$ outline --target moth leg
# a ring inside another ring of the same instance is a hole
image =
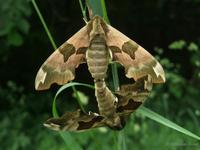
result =
[[[91,111],[90,110],[88,114],[92,116],[101,116],[99,114]]]

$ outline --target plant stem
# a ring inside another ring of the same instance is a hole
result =
[[[79,105],[80,106],[82,111],[86,113],[86,112],[80,100],[80,97],[75,87],[76,86],[72,86],[73,92],[74,92]]]
[[[105,3],[105,0],[101,0],[101,4],[103,15],[104,20],[109,24],[110,24],[109,17],[108,19],[107,11]]]
[[[81,10],[84,20],[88,21],[87,20],[86,11],[86,9],[84,9],[82,1],[83,0],[79,0],[79,2]],[[86,7],[85,6],[85,8],[86,8]]]
[[[54,50],[58,48],[57,47],[49,30],[47,26],[41,13],[35,1],[36,0],[31,0],[32,3],[35,9],[42,24],[44,29],[45,29],[45,31],[50,41],[52,46],[53,46]]]

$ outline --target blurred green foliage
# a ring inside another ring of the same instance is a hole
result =
[[[39,67],[51,52],[51,46],[45,34],[40,22],[29,1],[19,0],[9,0],[5,1],[1,0],[0,5],[0,78],[0,150],[18,150],[33,149],[42,150],[49,149],[53,150],[74,149],[78,147],[84,149],[117,149],[116,141],[123,147],[127,149],[162,150],[199,150],[200,144],[199,142],[186,136],[171,130],[137,114],[133,115],[124,130],[118,134],[105,128],[97,129],[81,133],[69,133],[73,139],[70,145],[66,145],[56,132],[50,131],[42,126],[43,121],[47,119],[51,114],[51,107],[52,99],[57,88],[54,86],[52,91],[42,92],[35,92],[33,87],[35,75]],[[200,94],[200,30],[199,32],[200,16],[200,0],[174,0],[168,1],[164,0],[148,1],[122,1],[106,1],[110,20],[113,26],[117,28],[148,49],[155,49],[151,53],[155,55],[164,67],[166,72],[167,82],[163,85],[156,85],[153,90],[149,99],[144,105],[186,128],[200,135],[200,104],[199,100]],[[85,23],[80,19],[82,18],[78,2],[73,0],[61,1],[54,1],[45,0],[37,2],[40,7],[53,35],[59,45],[76,32]],[[77,109],[77,105],[72,91],[66,91],[59,99],[58,103],[61,113],[70,109]],[[83,64],[76,72],[77,77],[76,80],[81,82],[92,83],[92,80]],[[93,99],[93,92],[81,87],[79,95],[85,97],[85,101],[89,103],[88,110],[97,106]],[[119,70],[120,81],[125,82],[124,72]]]
[[[29,16],[30,18],[31,12],[30,5],[24,0],[9,0],[5,1],[1,0],[0,3],[0,42],[2,43],[1,46],[0,57],[2,57],[6,58],[9,52],[8,52],[9,47],[14,46],[19,46],[23,44],[23,35],[28,33],[30,26],[28,19]]]

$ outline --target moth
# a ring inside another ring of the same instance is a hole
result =
[[[110,59],[119,63],[125,67],[126,77],[132,78],[136,81],[147,76],[151,78],[151,83],[161,83],[165,82],[165,77],[164,72],[162,67],[153,56],[149,53],[143,48],[135,42],[111,26],[105,23],[103,19],[99,16],[95,16],[81,29],[74,35],[57,49],[44,63],[39,70],[37,74],[35,82],[35,86],[36,90],[44,90],[50,88],[51,84],[56,83],[62,85],[67,83],[75,78],[75,69],[82,63],[87,63],[89,71],[94,79],[95,87],[95,94],[98,104],[99,112],[100,116],[104,116],[104,123],[108,126],[119,129],[123,128],[122,121],[120,116],[117,112],[117,107],[118,99],[108,88],[105,83],[105,79],[108,66]]]
[[[152,85],[147,78],[145,79],[141,79],[134,84],[124,85],[122,86],[120,91],[117,93],[119,100],[116,106],[116,113],[120,118],[120,123],[122,127],[120,129],[118,126],[114,126],[107,123],[107,119],[106,117],[101,115],[101,114],[89,112],[90,113],[84,113],[80,110],[79,109],[75,111],[65,113],[65,114],[58,118],[51,118],[47,120],[44,124],[44,126],[50,129],[58,131],[82,131],[94,128],[106,126],[114,130],[121,130],[125,125],[127,120],[131,114],[133,112],[143,103],[148,96]],[[146,83],[148,83],[148,86],[146,86]]]

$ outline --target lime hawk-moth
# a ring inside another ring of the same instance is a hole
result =
[[[116,94],[118,98],[118,102],[116,104],[116,114],[119,116],[120,120],[121,127],[108,124],[107,122],[107,118],[106,117],[96,113],[89,112],[88,114],[83,112],[79,109],[75,111],[65,113],[65,114],[58,118],[51,118],[47,120],[43,125],[53,130],[60,131],[83,131],[88,129],[100,127],[107,126],[114,130],[119,130],[123,128],[124,127],[127,120],[132,112],[133,112],[142,104],[149,94],[149,92],[151,89],[151,82],[146,77],[145,79],[141,79],[137,81],[137,83],[129,85],[126,85],[122,86],[120,91]],[[148,82],[148,87],[144,85]]]
[[[57,49],[44,63],[39,70],[36,77],[35,84],[36,90],[44,90],[50,88],[51,84],[55,83],[62,85],[67,83],[75,78],[75,69],[82,63],[87,63],[88,69],[94,79],[95,87],[95,94],[97,102],[98,102],[99,114],[94,113],[86,114],[82,114],[79,110],[72,112],[66,114],[60,118],[56,119],[51,119],[46,122],[45,125],[51,128],[60,126],[59,123],[64,124],[63,128],[61,129],[70,130],[67,125],[73,126],[74,128],[78,130],[77,125],[81,131],[82,129],[80,123],[85,121],[89,128],[105,125],[115,129],[119,129],[123,128],[123,116],[131,102],[132,102],[134,106],[139,98],[142,102],[147,96],[153,83],[161,83],[165,82],[165,75],[162,67],[152,55],[135,42],[111,26],[105,23],[101,17],[95,16],[82,28],[74,35]],[[110,59],[119,63],[125,68],[126,77],[135,79],[135,84],[131,85],[125,85],[116,93],[117,97],[109,90],[104,81]],[[133,107],[132,110],[128,111],[129,114],[134,111]]]

